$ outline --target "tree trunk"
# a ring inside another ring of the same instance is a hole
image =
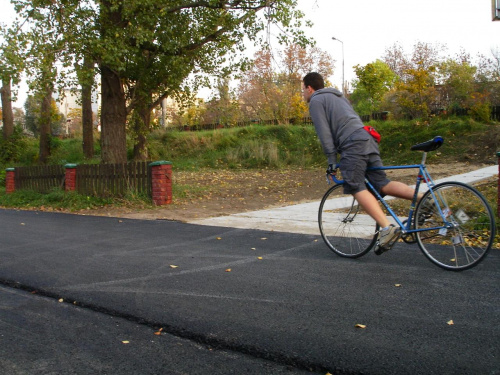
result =
[[[162,127],[166,129],[167,125],[166,123],[167,117],[167,97],[165,97],[165,98],[161,100],[162,118]]]
[[[52,100],[52,89],[50,85],[46,86],[44,95],[42,99],[41,107],[40,122],[40,131],[39,154],[39,164],[46,164],[51,152],[50,147],[51,125],[51,114],[52,110],[51,106]]]
[[[84,82],[82,85],[82,126],[83,148],[84,157],[87,159],[91,159],[94,155],[93,123],[92,100],[91,96],[92,94],[92,84],[89,82]],[[91,70],[93,67],[93,63],[87,58],[85,58],[84,63],[84,68]]]
[[[120,77],[111,70],[105,66],[101,66],[100,72],[101,74],[101,157],[103,163],[127,163],[126,132],[126,121],[127,115],[126,108],[125,95],[121,84]]]
[[[148,159],[147,140],[147,136],[150,132],[150,128],[151,112],[149,106],[149,99],[143,99],[138,105],[136,109],[137,113],[135,118],[134,125],[135,140],[134,149],[134,160],[139,161],[144,161]]]
[[[14,128],[13,114],[12,107],[11,88],[11,84],[10,79],[4,79],[2,83],[3,85],[1,89],[2,116],[3,124],[3,135],[4,139],[8,139],[12,136]]]

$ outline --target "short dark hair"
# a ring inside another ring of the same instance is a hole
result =
[[[315,91],[321,89],[325,88],[324,80],[321,74],[320,74],[316,72],[310,72],[304,76],[303,81],[305,87],[309,86],[313,88]]]

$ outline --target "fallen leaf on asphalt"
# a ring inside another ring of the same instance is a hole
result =
[[[222,238],[221,237],[217,237],[217,240],[221,240]]]
[[[258,257],[259,260],[262,260],[264,258],[262,257]]]
[[[174,265],[170,265],[171,268],[178,268],[179,266]]]
[[[360,324],[356,324],[355,327],[358,328],[365,329],[366,327],[366,325]]]
[[[129,341],[125,340],[121,342],[124,344],[129,344]]]
[[[231,272],[231,269],[229,268],[224,271],[226,272]]]
[[[395,287],[400,287],[403,285],[399,284],[395,284]]]
[[[61,303],[64,301],[64,300],[62,298],[57,301]]]
[[[164,328],[161,328],[157,331],[153,333],[156,335],[161,335],[161,333],[163,329]]]
[[[454,325],[454,324],[453,320],[451,320],[446,323],[449,325]]]

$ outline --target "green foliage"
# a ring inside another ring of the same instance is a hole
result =
[[[379,146],[384,164],[398,164],[419,162],[421,153],[410,151],[410,147],[415,144],[429,140],[438,135],[443,136],[446,142],[438,151],[428,153],[428,163],[465,162],[476,161],[474,162],[496,163],[495,151],[500,149],[500,125],[491,125],[466,118],[451,118],[444,119],[434,118],[428,121],[396,121],[370,122],[382,135],[382,141]]]
[[[351,98],[354,104],[354,107],[360,115],[370,114],[381,110],[381,104],[383,96],[392,88],[393,88],[396,81],[396,75],[387,64],[379,60],[377,60],[364,66],[356,65],[354,68],[358,79],[355,82],[355,88]]]
[[[480,93],[476,92],[471,94],[467,102],[469,109],[468,114],[477,121],[485,122],[489,122],[491,118],[491,106],[488,100],[487,95]]]
[[[398,105],[403,116],[409,117],[414,119],[421,118],[427,119],[429,117],[431,109],[430,104],[436,100],[436,93],[433,78],[434,67],[426,68],[423,64],[419,64],[417,68],[413,68],[405,70],[405,74],[410,78],[405,81],[398,81],[396,85],[397,92],[396,99]]]
[[[113,199],[107,199],[95,197],[85,196],[72,192],[66,192],[61,189],[56,189],[46,194],[44,194],[28,190],[24,190],[16,191],[10,194],[0,194],[0,206],[5,207],[13,207],[26,209],[44,207],[51,207],[52,210],[67,209],[74,211],[91,208],[96,208],[113,203]]]
[[[176,168],[185,169],[210,167],[211,168],[249,168],[272,167],[276,168],[288,166],[312,167],[324,164],[323,155],[313,127],[309,125],[300,126],[268,126],[254,125],[243,128],[222,129],[214,131],[192,132],[170,132],[164,133],[157,131],[149,137],[149,154],[156,156],[160,159],[172,161]]]
[[[459,61],[448,59],[438,65],[439,72],[442,77],[444,90],[449,101],[449,106],[452,108],[465,106],[471,95],[474,91],[476,67],[472,66],[466,61]]]
[[[78,163],[84,159],[82,144],[82,140],[78,138],[74,138],[65,140],[61,140],[55,137],[51,137],[51,149],[50,164],[59,164],[74,163]]]
[[[148,152],[151,160],[171,160],[176,170],[187,170],[203,168],[276,168],[290,167],[311,168],[323,166],[326,162],[313,126],[309,125],[268,125],[253,125],[248,127],[221,129],[211,131],[189,132],[157,130],[148,136]],[[429,153],[428,162],[465,161],[495,162],[495,150],[500,150],[500,125],[492,125],[466,118],[449,118],[441,119],[436,117],[428,121],[374,121],[370,122],[382,135],[380,149],[385,163],[414,163],[419,161],[420,155],[409,150],[411,145],[425,141],[439,135],[444,136],[446,144],[437,152]],[[51,164],[75,163],[80,164],[87,163],[81,150],[81,138],[57,140],[50,160]],[[9,163],[3,162],[4,169],[8,167],[36,165],[37,161],[37,140],[30,138],[23,138],[18,157]],[[129,149],[132,156],[133,143],[129,142]],[[98,158],[90,162],[100,162]]]
[[[102,79],[110,84],[102,86],[102,101],[103,141],[103,159],[107,162],[123,162],[126,157],[125,142],[126,113],[145,107],[152,109],[163,97],[175,95],[189,87],[196,89],[207,82],[206,75],[224,76],[246,64],[244,59],[237,55],[246,49],[244,41],[248,39],[258,44],[259,34],[268,22],[280,25],[280,42],[296,42],[303,46],[312,43],[301,30],[303,13],[297,10],[297,0],[257,1],[252,0],[187,2],[150,0],[105,0],[101,1],[83,0],[36,1],[12,0],[20,19],[27,18],[36,28],[35,32],[26,34],[26,38],[35,48],[29,49],[39,64],[34,64],[32,76],[37,71],[55,73],[51,59],[56,59],[64,65],[66,77],[59,75],[57,81],[67,85],[74,65],[90,55],[97,62]],[[81,80],[88,80],[92,76],[91,68],[82,70],[77,64],[76,70]],[[40,77],[53,77],[49,73]],[[265,11],[265,16],[259,16]]]
[[[7,139],[0,137],[0,164],[4,164],[18,159],[23,152],[23,150],[26,146],[25,138],[22,134],[22,129],[19,127],[15,127],[13,135]]]
[[[28,130],[32,132],[35,136],[39,136],[40,130],[41,108],[41,98],[31,95],[27,99],[24,105],[25,113],[25,125]],[[58,111],[56,102],[52,99],[51,104],[50,124],[51,132],[54,135],[62,133],[62,128],[64,124],[65,120],[64,116]]]

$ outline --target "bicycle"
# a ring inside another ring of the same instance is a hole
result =
[[[428,152],[437,150],[445,142],[442,137],[438,136],[433,139],[410,147],[414,151],[423,151],[421,164],[376,167],[372,170],[418,169],[414,194],[406,219],[402,221],[395,211],[373,187],[369,180],[365,178],[366,186],[382,205],[395,225],[400,227],[400,238],[408,244],[417,243],[423,253],[431,262],[447,270],[460,271],[474,267],[483,260],[492,246],[495,236],[495,225],[493,213],[485,198],[473,187],[461,182],[446,182],[435,184],[425,165]],[[336,173],[327,173],[327,183],[335,183],[324,195],[320,204],[318,218],[321,235],[330,250],[342,257],[357,258],[364,255],[377,245],[379,226],[359,205],[352,195],[343,194],[343,180],[337,178]],[[428,189],[419,202],[418,195],[422,181],[426,184]]]

